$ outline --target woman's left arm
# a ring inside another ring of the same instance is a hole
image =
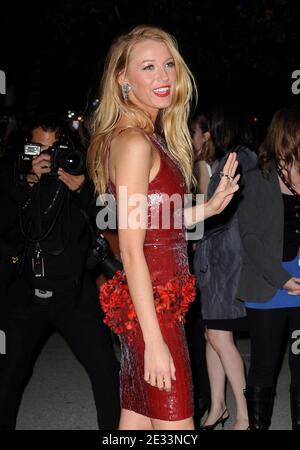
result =
[[[238,165],[236,158],[237,156],[235,152],[234,152],[229,154],[229,155],[223,169],[223,175],[215,192],[211,198],[207,202],[184,209],[184,221],[186,227],[192,227],[197,223],[222,212],[230,202],[232,199],[234,194],[239,188],[238,182],[240,178],[240,175],[235,175]]]

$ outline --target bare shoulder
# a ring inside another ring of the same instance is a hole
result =
[[[114,137],[111,142],[111,151],[113,155],[113,159],[117,159],[125,157],[132,156],[136,155],[141,157],[142,155],[147,158],[147,156],[151,156],[152,150],[151,142],[149,138],[144,131],[138,128],[128,128],[123,131],[119,134]]]
[[[130,189],[143,193],[146,192],[149,181],[150,174],[153,162],[153,150],[150,139],[142,130],[130,128],[115,136],[111,145],[111,172],[114,174],[112,178],[116,186],[121,185],[126,185]]]
[[[111,143],[111,171],[113,174],[113,180],[115,180],[115,184],[121,181],[124,184],[128,184],[130,179],[133,181],[140,177],[149,180],[150,173],[153,162],[153,149],[149,137],[141,130],[137,128],[130,128],[115,136]]]

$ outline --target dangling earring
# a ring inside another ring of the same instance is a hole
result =
[[[127,83],[124,83],[122,86],[122,92],[124,100],[127,104],[128,101],[129,95],[129,93],[132,87]]]

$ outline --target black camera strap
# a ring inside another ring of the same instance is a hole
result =
[[[54,196],[50,204],[43,213],[47,214],[54,204],[59,192],[64,188],[60,203],[57,207],[55,215],[48,228],[44,233],[42,230],[42,217],[41,204],[40,187],[38,184],[36,195],[37,193],[36,201],[37,211],[36,224],[38,233],[38,237],[32,238],[31,232],[34,221],[32,218],[26,231],[25,228],[22,212],[22,205],[19,204],[19,220],[21,232],[25,239],[25,244],[18,273],[22,274],[28,250],[29,244],[35,244],[35,248],[34,255],[32,259],[32,267],[36,277],[40,278],[44,277],[44,264],[43,253],[53,256],[58,256],[62,254],[66,248],[69,242],[70,236],[71,218],[70,191],[65,187],[61,183]],[[68,225],[66,242],[62,248],[52,252],[44,249],[41,244],[50,234],[54,228],[62,211],[65,201],[66,195],[67,197]]]
[[[26,257],[28,251],[29,241],[30,240],[26,239],[22,254],[20,263],[18,267],[17,271],[19,275],[22,275],[24,268]],[[33,222],[32,219],[29,223],[28,229],[28,233],[30,233],[32,226]]]
[[[59,193],[62,187],[63,191],[61,198],[61,201],[57,208],[55,215],[47,230],[43,234],[42,227],[42,218],[41,203],[40,186],[38,186],[38,205],[37,224],[39,236],[35,239],[31,239],[31,242],[41,242],[45,240],[50,234],[53,230],[62,211],[64,204],[65,198],[68,193],[67,187],[66,187],[61,183],[52,200],[48,207],[45,211],[47,214],[49,211],[49,207],[52,208],[54,203],[54,199],[57,195],[57,191]]]
[[[48,228],[44,233],[42,230],[42,219],[41,206],[40,191],[40,187],[38,183],[37,188],[37,220],[38,236],[35,238],[31,237],[24,229],[24,226],[22,213],[22,209],[19,204],[19,215],[21,232],[24,237],[29,240],[30,243],[35,243],[44,241],[50,234],[56,224],[64,205],[64,201],[67,194],[68,196],[68,191],[65,187],[61,200],[61,201],[57,209],[54,217]]]
[[[90,234],[92,240],[92,244],[93,246],[97,245],[97,239],[96,234],[94,229],[90,218],[86,211],[84,209],[80,208],[80,211],[81,213],[84,217],[88,226]]]

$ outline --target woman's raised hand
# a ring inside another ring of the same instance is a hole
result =
[[[208,200],[207,205],[211,211],[211,215],[219,214],[223,211],[232,199],[235,192],[239,189],[238,182],[240,178],[239,174],[235,176],[236,171],[238,166],[238,162],[236,159],[237,154],[234,152],[230,153],[224,166],[222,172],[220,172],[221,179],[217,188],[212,197]]]

